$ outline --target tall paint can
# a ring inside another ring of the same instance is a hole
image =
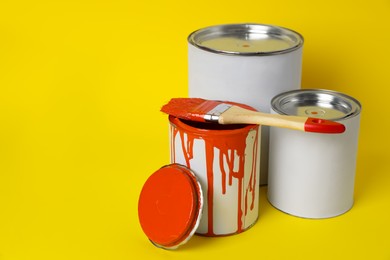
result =
[[[273,96],[285,91],[299,89],[301,85],[301,72],[303,37],[298,33],[289,29],[270,25],[245,23],[247,24],[231,24],[211,26],[197,30],[190,34],[188,38],[188,62],[189,96],[217,100],[227,100],[247,104],[260,111],[268,112],[270,108],[269,103]],[[269,127],[262,127],[261,170],[261,184],[267,184]]]
[[[212,124],[186,121],[170,116],[170,140],[171,162],[185,166],[193,171],[201,184],[204,201],[203,211],[199,226],[196,231],[197,234],[208,236],[220,236],[241,233],[255,224],[258,218],[259,190],[259,170],[260,164],[258,155],[260,146],[260,125],[216,125]]]
[[[281,211],[297,216],[307,218],[327,218],[343,214],[353,206],[354,182],[355,178],[361,106],[357,100],[347,95],[335,91],[314,89],[304,89],[281,93],[271,100],[271,112],[277,114],[307,116],[336,121],[345,125],[346,131],[341,134],[328,134],[310,133],[271,127],[270,134],[269,169],[268,196],[269,202]]]

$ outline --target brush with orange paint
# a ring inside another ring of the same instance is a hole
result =
[[[336,134],[345,132],[345,126],[342,124],[328,120],[309,117],[283,115],[258,112],[220,101],[207,100],[199,98],[174,98],[161,108],[161,111],[178,118],[192,121],[216,123],[221,124],[255,124],[279,127],[286,128],[308,132],[325,133],[329,133]]]

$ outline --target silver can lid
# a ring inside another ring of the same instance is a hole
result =
[[[212,26],[195,31],[188,36],[188,42],[193,45],[201,49],[215,53],[235,55],[258,56],[265,56],[286,53],[293,51],[299,48],[303,45],[303,37],[298,33],[292,30],[285,28],[276,26],[260,24],[246,24],[231,24]]]
[[[337,121],[347,119],[355,116],[359,114],[361,110],[361,104],[355,99],[347,95],[335,91],[319,89],[302,89],[298,90],[295,90],[282,93],[274,97],[271,101],[271,106],[274,111],[280,114],[289,115],[305,116]]]

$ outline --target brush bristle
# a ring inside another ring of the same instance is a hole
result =
[[[161,111],[165,113],[181,119],[204,122],[204,116],[212,109],[216,106],[222,102],[205,100],[200,98],[172,98],[169,102],[161,108]]]

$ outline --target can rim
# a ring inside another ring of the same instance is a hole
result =
[[[304,95],[313,94],[310,96],[312,99],[315,94],[320,94],[329,95],[338,99],[339,100],[343,100],[344,104],[339,106],[340,107],[349,109],[350,112],[346,113],[344,116],[332,118],[326,118],[329,120],[337,121],[354,117],[360,114],[362,107],[361,103],[356,99],[346,94],[332,90],[324,89],[300,89],[294,90],[284,92],[277,95],[271,100],[271,108],[276,112],[283,115],[291,115],[282,109],[281,107],[289,102],[298,102],[302,103],[302,101],[297,97],[293,94],[299,94]]]
[[[180,119],[171,115],[170,114],[168,118],[170,123],[182,129],[195,135],[204,137],[207,136],[235,135],[239,134],[246,133],[258,127],[261,127],[261,125],[251,124],[230,124],[224,125],[215,123],[211,123],[191,122]],[[250,106],[245,104],[229,101],[224,101],[224,103],[230,104],[242,107],[254,111],[258,111]],[[203,126],[210,126],[210,128],[202,127],[196,127],[196,125]]]
[[[299,33],[291,29],[279,26],[265,24],[255,23],[239,23],[235,24],[227,24],[215,25],[202,28],[197,30],[193,32],[188,36],[187,40],[191,45],[209,52],[220,54],[230,55],[249,56],[266,56],[282,54],[291,52],[302,47],[304,42],[303,36]],[[217,36],[218,34],[225,35],[220,33],[223,30],[237,34],[241,31],[254,32],[260,32],[266,35],[273,35],[278,37],[276,38],[285,38],[295,42],[293,46],[284,49],[271,51],[261,51],[245,52],[224,50],[212,48],[204,45],[200,42],[201,37],[204,37],[208,35],[213,35]],[[296,40],[291,40],[294,38]]]
[[[222,127],[219,129],[208,129],[194,126],[189,124],[183,120],[173,116],[169,116],[169,120],[171,124],[175,125],[177,127],[185,130],[186,131],[198,136],[221,136],[225,135],[226,136],[246,133],[257,127],[261,127],[258,125],[218,125]],[[205,123],[195,122],[193,123],[200,124],[215,124],[213,123]],[[232,128],[226,128],[230,126],[234,127]]]

